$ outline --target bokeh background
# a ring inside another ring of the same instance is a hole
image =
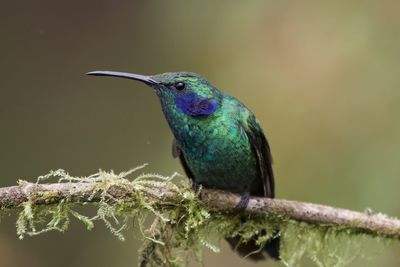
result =
[[[1,1],[0,5],[0,157],[1,173],[0,186],[14,185],[18,178],[32,180],[52,169],[64,168],[74,175],[88,175],[100,169],[124,171],[148,161],[147,171],[168,174],[182,170],[178,162],[171,157],[171,134],[161,112],[156,95],[142,84],[126,80],[89,77],[83,74],[89,70],[106,69],[149,74],[181,70],[199,72],[219,88],[239,98],[255,112],[268,136],[274,156],[278,197],[319,203],[359,210],[369,208],[400,217],[400,140],[400,21],[398,1],[213,1],[43,1]],[[0,225],[0,266],[16,267],[79,266],[137,266],[137,248],[141,243],[138,233],[126,232],[127,242],[120,242],[99,224],[89,233],[81,223],[72,223],[70,230],[63,234],[51,233],[18,241],[15,229],[16,215],[2,218]],[[400,266],[400,247],[394,243],[371,260],[358,260],[351,266]],[[267,266],[247,263],[231,253],[225,243],[221,242],[222,254],[206,252],[205,266]],[[306,260],[304,266],[315,266]]]

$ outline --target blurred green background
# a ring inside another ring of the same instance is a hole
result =
[[[102,169],[120,171],[148,162],[147,171],[168,175],[176,171],[183,172],[179,164],[171,155],[171,134],[161,112],[156,95],[142,84],[125,80],[88,77],[83,74],[90,70],[106,69],[148,74],[182,70],[197,72],[208,78],[218,88],[239,98],[254,111],[268,136],[274,157],[278,197],[319,203],[359,210],[369,208],[400,217],[400,163],[400,51],[400,2],[394,1],[228,1],[6,1],[0,1],[0,157],[1,171],[0,186],[14,185],[19,178],[30,180],[53,169],[64,168],[74,175],[87,175]],[[74,223],[66,234],[50,233],[19,241],[16,236],[14,215],[0,220],[0,266],[16,267],[79,266],[136,266],[138,248],[141,242],[138,234],[127,232],[127,242],[120,242],[99,224],[89,233],[81,223]],[[255,265],[239,259],[221,242],[223,252],[217,255],[206,251],[205,266],[266,266],[265,262]],[[394,244],[370,261],[359,260],[351,266],[400,266],[400,247]],[[306,260],[304,266],[315,266]]]

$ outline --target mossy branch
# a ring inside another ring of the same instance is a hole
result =
[[[0,188],[0,209],[16,209],[29,200],[32,205],[44,205],[57,204],[61,202],[78,203],[100,202],[105,196],[106,202],[125,201],[135,201],[135,195],[140,194],[144,196],[148,202],[156,204],[160,209],[169,208],[180,202],[182,191],[166,185],[162,182],[142,183],[138,185],[127,180],[109,186],[105,195],[98,183],[87,183],[77,182],[42,184],[23,182],[16,186]],[[280,216],[297,221],[327,226],[331,225],[355,232],[370,234],[374,236],[381,236],[400,240],[400,220],[378,213],[364,213],[322,205],[281,199],[274,199],[255,197],[251,197],[246,211],[250,213]],[[239,195],[223,191],[203,188],[200,192],[200,198],[210,209],[225,212],[235,212],[235,207],[240,200]]]
[[[251,197],[245,213],[234,209],[240,200],[240,195],[217,190],[202,188],[196,194],[191,188],[186,178],[180,183],[170,181],[176,174],[169,177],[153,174],[142,174],[132,181],[126,178],[132,173],[144,167],[144,165],[132,170],[118,174],[103,171],[87,177],[73,177],[63,170],[52,171],[46,175],[39,177],[36,183],[22,181],[16,186],[0,188],[0,212],[18,210],[17,233],[21,239],[26,235],[35,235],[51,231],[66,231],[71,218],[75,218],[83,222],[90,231],[94,226],[94,222],[100,220],[118,239],[125,240],[122,231],[128,227],[130,219],[134,219],[145,240],[139,259],[139,266],[178,266],[182,261],[182,252],[187,261],[192,255],[197,261],[201,261],[202,248],[206,247],[215,252],[220,251],[214,242],[225,237],[240,237],[242,242],[256,239],[257,244],[263,245],[277,232],[281,237],[281,260],[287,266],[298,266],[305,255],[319,266],[347,266],[357,257],[365,257],[363,244],[368,236],[382,244],[387,244],[391,240],[400,240],[400,220],[381,214],[369,212],[363,213],[321,205],[288,200]],[[93,202],[97,207],[97,214],[90,218],[74,210],[77,205],[84,205]],[[150,213],[156,216],[150,227],[146,226],[146,218]],[[60,178],[56,183],[41,183],[53,177]]]

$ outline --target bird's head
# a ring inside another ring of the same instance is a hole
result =
[[[213,86],[205,79],[198,74],[187,72],[170,72],[151,76],[147,76],[122,72],[106,71],[94,71],[87,73],[88,75],[103,76],[110,76],[131,79],[143,82],[144,83],[154,89],[160,100],[165,113],[177,112],[196,118],[202,118],[212,114],[219,108],[222,96],[221,92]]]

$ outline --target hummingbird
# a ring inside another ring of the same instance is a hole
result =
[[[237,208],[242,210],[246,208],[250,196],[257,196],[275,198],[274,177],[270,147],[262,129],[254,114],[239,100],[219,90],[204,78],[196,73],[188,72],[170,72],[149,76],[124,72],[106,71],[93,71],[86,74],[97,76],[110,76],[130,79],[142,82],[154,90],[160,101],[163,113],[174,136],[172,144],[172,154],[174,158],[179,158],[187,177],[191,179],[195,189],[200,186],[228,191],[240,194],[241,198]],[[271,257],[278,260],[279,256],[280,240],[278,234],[273,239],[269,240],[262,249],[252,240],[246,243],[240,243],[240,238],[227,238],[228,243],[242,256],[254,260],[266,259],[264,251]]]

